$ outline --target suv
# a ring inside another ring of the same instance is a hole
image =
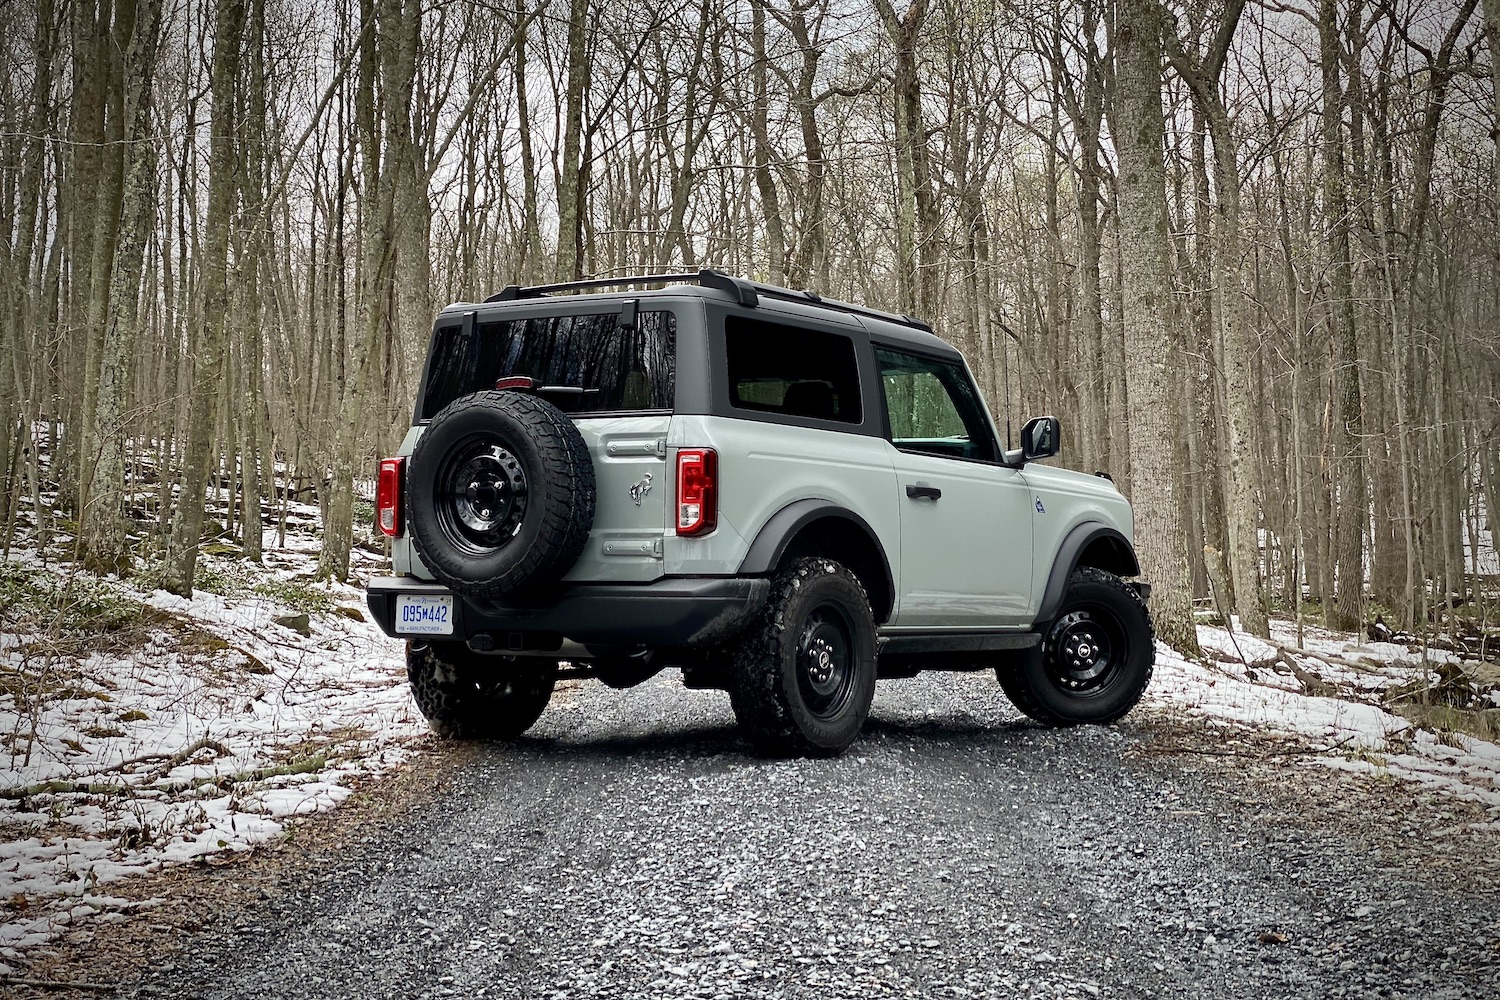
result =
[[[924,669],[995,669],[1004,692],[1027,716],[1049,725],[1110,722],[1134,707],[1150,678],[1155,658],[1146,584],[1123,580],[1138,574],[1130,506],[1108,478],[1032,464],[1056,454],[1060,432],[1054,416],[1029,421],[1016,450],[1005,450],[962,355],[918,320],[706,271],[506,289],[479,304],[455,303],[436,319],[410,431],[396,456],[379,462],[377,521],[392,541],[393,576],[370,580],[367,603],[387,634],[407,640],[408,675],[417,705],[438,733],[463,738],[515,738],[538,719],[559,677],[595,677],[616,688],[640,683],[666,667],[680,668],[687,687],[726,689],[745,737],[769,755],[836,755],[856,738],[869,712],[876,678],[909,677]]]

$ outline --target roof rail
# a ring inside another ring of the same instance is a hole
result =
[[[511,285],[485,299],[486,303],[509,301],[543,296],[551,293],[581,291],[638,284],[671,283],[693,283],[727,292],[743,307],[752,308],[758,305],[760,297],[803,303],[846,313],[874,318],[931,332],[930,324],[911,316],[893,313],[826,298],[811,290],[799,291],[737,277],[715,269],[704,268],[695,273],[668,273],[627,277],[591,279],[527,287]]]
[[[699,273],[665,273],[661,274],[610,278],[590,279],[535,286],[510,285],[485,299],[485,303],[508,301],[537,297],[552,293],[577,291],[637,284],[699,282]]]

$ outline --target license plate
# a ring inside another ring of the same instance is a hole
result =
[[[412,634],[451,635],[454,631],[453,619],[454,599],[451,595],[398,595],[395,612],[395,629],[397,633]]]

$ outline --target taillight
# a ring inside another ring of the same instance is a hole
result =
[[[714,449],[682,449],[677,454],[676,531],[677,535],[697,535],[712,531],[717,525],[717,457]]]
[[[404,469],[405,458],[389,458],[380,460],[377,484],[377,526],[387,536],[399,536],[403,528],[401,515]]]

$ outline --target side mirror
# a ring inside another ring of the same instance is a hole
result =
[[[1025,424],[1021,432],[1021,448],[1024,460],[1028,461],[1052,457],[1058,454],[1060,443],[1060,422],[1055,416],[1044,416],[1031,419]]]

